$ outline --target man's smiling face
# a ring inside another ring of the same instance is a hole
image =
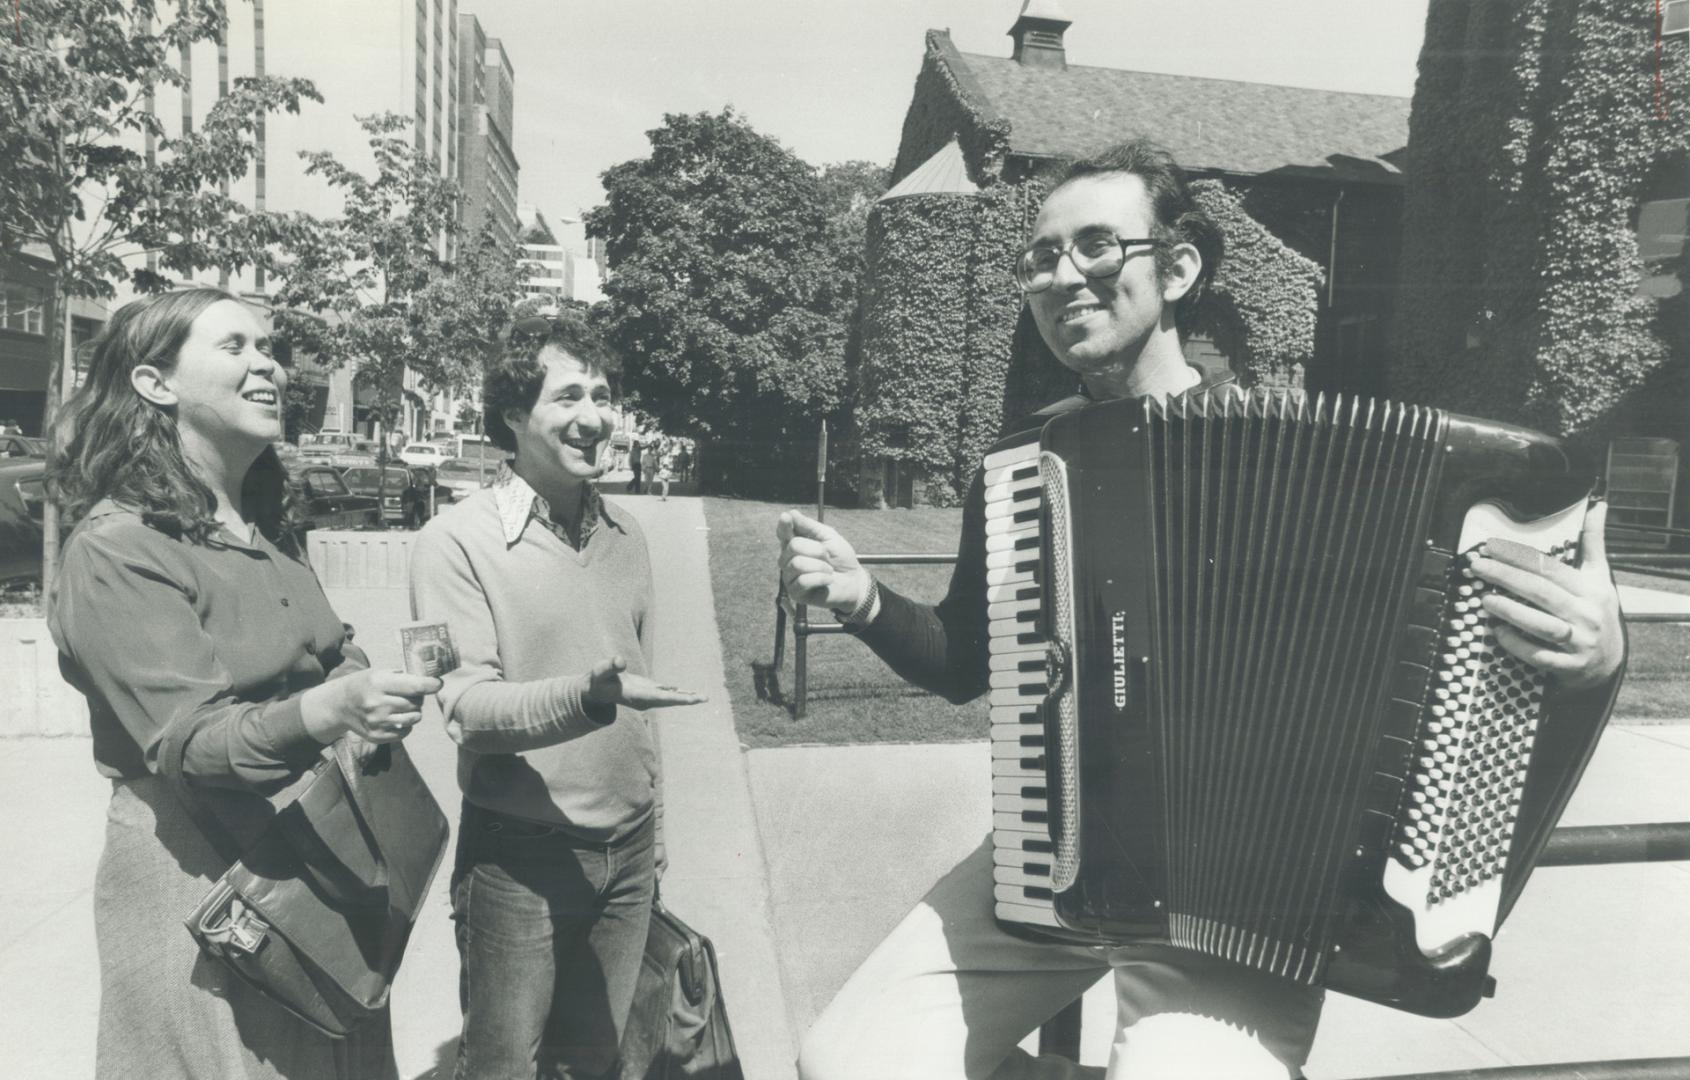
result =
[[[532,409],[506,411],[505,418],[515,437],[518,461],[525,471],[549,477],[553,483],[568,485],[598,478],[608,467],[609,456],[605,451],[615,423],[611,391],[606,375],[558,348],[546,347],[537,358],[547,372]]]
[[[1122,270],[1106,277],[1086,278],[1066,256],[1059,260],[1053,285],[1028,297],[1040,333],[1062,364],[1083,376],[1109,370],[1125,374],[1131,371],[1150,336],[1166,313],[1173,318],[1156,267],[1154,249],[1147,245],[1128,248]],[[1045,202],[1034,225],[1032,243],[1062,247],[1081,234],[1099,229],[1127,239],[1154,236],[1153,219],[1145,186],[1138,176],[1127,173],[1110,173],[1076,179],[1055,190]]]

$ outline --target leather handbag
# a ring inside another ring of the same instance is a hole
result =
[[[294,800],[277,810],[254,845],[231,864],[185,922],[202,951],[286,1010],[327,1036],[343,1038],[384,1009],[416,918],[447,847],[448,820],[400,743],[376,745],[348,735],[326,749]],[[222,852],[236,841],[187,783],[180,772],[187,738],[166,739],[163,771],[210,842]]]
[[[654,901],[644,958],[622,1044],[621,1080],[744,1080],[723,1001],[713,945],[666,909],[658,899]]]

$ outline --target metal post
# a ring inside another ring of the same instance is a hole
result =
[[[816,520],[820,522],[825,520],[825,491],[827,475],[828,427],[825,419],[821,421],[816,473],[817,477],[817,505]]]
[[[794,665],[795,719],[803,720],[806,709],[807,687],[807,636],[808,628],[807,605],[794,601],[793,629],[794,633]]]

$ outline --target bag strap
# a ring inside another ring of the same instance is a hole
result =
[[[311,859],[312,852],[300,851],[307,870],[329,896],[355,903],[373,891],[386,891],[389,881],[388,864],[370,822],[369,808],[360,797],[360,786],[351,778],[360,768],[350,737],[345,735],[334,743],[319,769],[332,770],[359,832],[372,854],[375,867],[375,881],[366,881],[346,869],[329,844],[316,845],[329,859]],[[184,771],[187,744],[204,724],[193,722],[168,726],[159,749],[159,769],[209,844],[231,866],[244,855],[237,839],[193,788]]]

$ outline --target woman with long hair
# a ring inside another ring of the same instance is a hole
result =
[[[96,344],[88,377],[57,422],[48,485],[67,522],[74,522],[49,606],[49,623],[67,677],[89,700],[95,765],[114,787],[95,887],[95,924],[102,979],[96,1067],[99,1077],[384,1078],[397,1075],[386,1015],[342,1041],[321,1035],[200,954],[182,923],[227,865],[158,770],[163,743],[185,744],[181,774],[244,850],[275,813],[270,801],[315,765],[323,748],[348,732],[378,744],[403,738],[440,680],[372,669],[327,601],[291,529],[286,476],[272,443],[281,437],[287,371],[270,356],[268,335],[248,307],[220,290],[197,288],[137,300],[115,313]]]

